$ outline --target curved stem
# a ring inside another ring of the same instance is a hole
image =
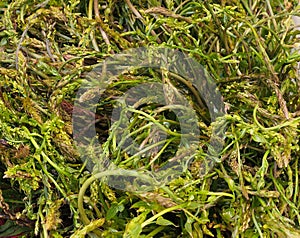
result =
[[[142,174],[137,171],[120,169],[120,168],[115,169],[111,169],[106,171],[100,172],[96,174],[91,176],[90,178],[86,180],[80,189],[78,196],[78,208],[81,219],[83,221],[84,225],[88,225],[91,222],[87,216],[83,205],[84,195],[88,187],[97,179],[99,179],[106,176],[133,176],[138,177],[148,182],[150,181],[155,182],[151,177],[145,174]],[[99,230],[95,230],[93,231],[96,235],[101,236],[101,232]]]
[[[141,227],[144,228],[146,226],[150,224],[155,220],[164,214],[175,210],[181,209],[188,204],[184,203],[183,204],[177,205],[166,209],[158,213],[147,220],[141,224]]]
[[[182,134],[174,132],[169,129],[165,128],[164,126],[159,123],[158,123],[156,119],[150,115],[142,111],[137,110],[132,108],[129,108],[128,111],[130,111],[134,113],[140,114],[144,116],[154,123],[157,126],[165,132],[169,134],[170,135],[176,136],[179,137],[183,136]]]
[[[264,127],[263,125],[258,122],[257,117],[257,113],[258,105],[256,105],[253,111],[253,119],[255,124],[261,129],[266,131],[273,130],[277,130],[282,128],[283,127],[289,126],[296,122],[300,121],[300,118],[295,118],[297,119],[287,121],[283,123],[272,127],[267,127],[269,128]]]

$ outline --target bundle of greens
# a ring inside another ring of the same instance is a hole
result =
[[[299,40],[291,17],[299,15],[298,1],[273,1],[217,0],[202,1],[156,0],[146,1],[54,0],[3,0],[0,4],[0,222],[0,237],[145,237],[300,237],[299,149],[300,129],[300,77],[297,70]],[[129,123],[123,130],[130,134],[138,149],[131,145],[120,147],[115,143],[122,137],[122,131],[117,130],[118,120],[111,116],[119,98],[132,88],[147,82],[155,82],[168,84],[166,95],[171,102],[175,92],[182,94],[193,107],[198,119],[200,134],[197,147],[184,171],[163,186],[154,186],[151,190],[140,192],[119,189],[108,184],[95,170],[81,155],[95,153],[89,146],[82,152],[75,144],[72,117],[74,113],[94,117],[98,143],[104,146],[98,154],[109,157],[110,164],[131,171],[142,169],[154,172],[173,158],[178,157],[178,144],[181,137],[178,119],[172,110],[163,110],[161,105],[144,101],[131,111]],[[226,124],[223,145],[213,166],[208,170],[203,171],[215,122],[210,121],[207,105],[201,103],[201,97],[186,79],[154,69],[137,68],[108,79],[109,84],[93,112],[74,105],[76,94],[91,73],[109,57],[136,47],[164,47],[185,53],[202,65],[214,79],[224,102],[226,113],[218,120]],[[168,134],[165,138],[158,136],[153,125],[163,128]],[[149,158],[143,157],[144,152],[152,154]],[[162,145],[158,151],[151,145]]]

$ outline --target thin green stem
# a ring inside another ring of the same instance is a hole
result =
[[[252,219],[255,226],[258,232],[260,237],[263,238],[264,238],[264,236],[256,220],[254,212],[255,211],[253,208],[252,213]]]
[[[152,231],[147,235],[146,234],[145,238],[152,238],[153,237],[160,232],[165,229],[165,226],[160,226],[158,227]]]
[[[84,195],[87,189],[95,180],[108,176],[134,176],[139,178],[145,181],[150,182],[148,181],[155,183],[155,181],[149,176],[145,174],[142,174],[136,171],[130,170],[125,170],[121,169],[117,168],[119,169],[113,169],[97,173],[86,180],[80,189],[78,196],[78,209],[82,222],[86,225],[90,224],[91,221],[89,219],[86,214],[84,207]],[[92,231],[97,235],[101,236],[101,231],[97,230]]]
[[[128,108],[128,112],[129,111],[143,115],[145,117],[151,121],[157,126],[165,132],[171,135],[179,137],[183,136],[183,135],[172,131],[164,127],[164,126],[157,122],[157,120],[153,117],[146,113],[142,111],[137,110],[132,108]]]
[[[256,125],[261,129],[267,131],[274,130],[278,130],[284,127],[291,126],[292,124],[296,124],[296,123],[300,122],[300,118],[292,119],[294,120],[289,120],[281,124],[271,127],[266,128],[266,126],[265,128],[262,124],[261,125],[257,119],[257,113],[258,105],[256,105],[253,111],[253,119]]]
[[[150,224],[158,218],[163,215],[167,213],[172,211],[181,209],[188,204],[184,203],[183,204],[177,205],[166,209],[158,213],[147,220],[141,224],[142,229],[143,228],[148,225]]]

